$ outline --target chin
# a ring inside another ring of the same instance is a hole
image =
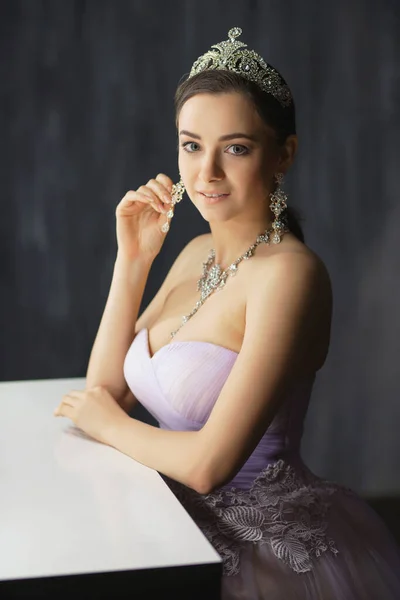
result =
[[[229,211],[224,210],[222,213],[222,211],[218,214],[209,210],[204,210],[200,211],[198,208],[200,214],[204,220],[210,223],[210,224],[215,223],[224,223],[232,220],[234,215]]]

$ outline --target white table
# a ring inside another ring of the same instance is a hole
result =
[[[37,593],[54,598],[59,591],[85,595],[95,591],[94,597],[167,598],[218,598],[222,570],[221,559],[172,493],[159,474],[110,447],[100,444],[81,433],[68,418],[53,417],[53,411],[66,391],[86,388],[84,378],[68,379],[0,382],[0,596],[7,598]]]

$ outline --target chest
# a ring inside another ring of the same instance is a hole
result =
[[[181,325],[183,316],[187,316],[192,312],[200,298],[200,293],[197,289],[198,277],[188,276],[171,289],[165,300],[163,308],[156,322],[152,323],[149,329],[149,346],[153,355],[159,348],[173,341],[204,341],[239,352],[243,339],[245,326],[246,290],[245,281],[246,273],[241,276],[229,277],[224,288],[211,294],[197,311],[172,338],[170,334]]]

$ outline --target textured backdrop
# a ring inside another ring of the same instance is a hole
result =
[[[317,0],[251,1],[60,0],[3,0],[0,7],[1,131],[0,282],[1,380],[34,379],[84,376],[90,352],[107,297],[116,250],[115,207],[127,190],[136,188],[162,170],[174,179],[178,176],[172,95],[181,76],[189,71],[193,61],[214,43],[224,40],[231,26],[243,27],[242,39],[283,72],[293,91],[297,107],[300,153],[286,183],[290,202],[302,211],[307,242],[326,262],[332,278],[335,299],[331,349],[325,368],[319,373],[306,425],[304,455],[312,469],[367,493],[399,492],[400,422],[400,321],[397,314],[400,303],[400,183],[399,179],[400,89],[400,5],[393,0],[338,1],[321,3]],[[162,251],[153,266],[142,305],[146,305],[162,281],[175,255],[192,237],[209,229],[186,197],[179,207]]]

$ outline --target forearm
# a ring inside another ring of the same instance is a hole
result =
[[[201,455],[201,431],[171,431],[152,426],[125,415],[117,422],[113,423],[106,435],[106,443],[144,465],[157,471],[181,483],[198,491],[202,489],[200,466],[202,462]]]
[[[112,396],[117,399],[121,397],[125,390],[121,388],[123,364],[125,356],[134,337],[134,332],[139,310],[152,261],[138,259],[130,261],[118,255],[114,265],[112,281],[106,304],[90,356],[86,377],[86,388],[102,386],[108,389]]]

